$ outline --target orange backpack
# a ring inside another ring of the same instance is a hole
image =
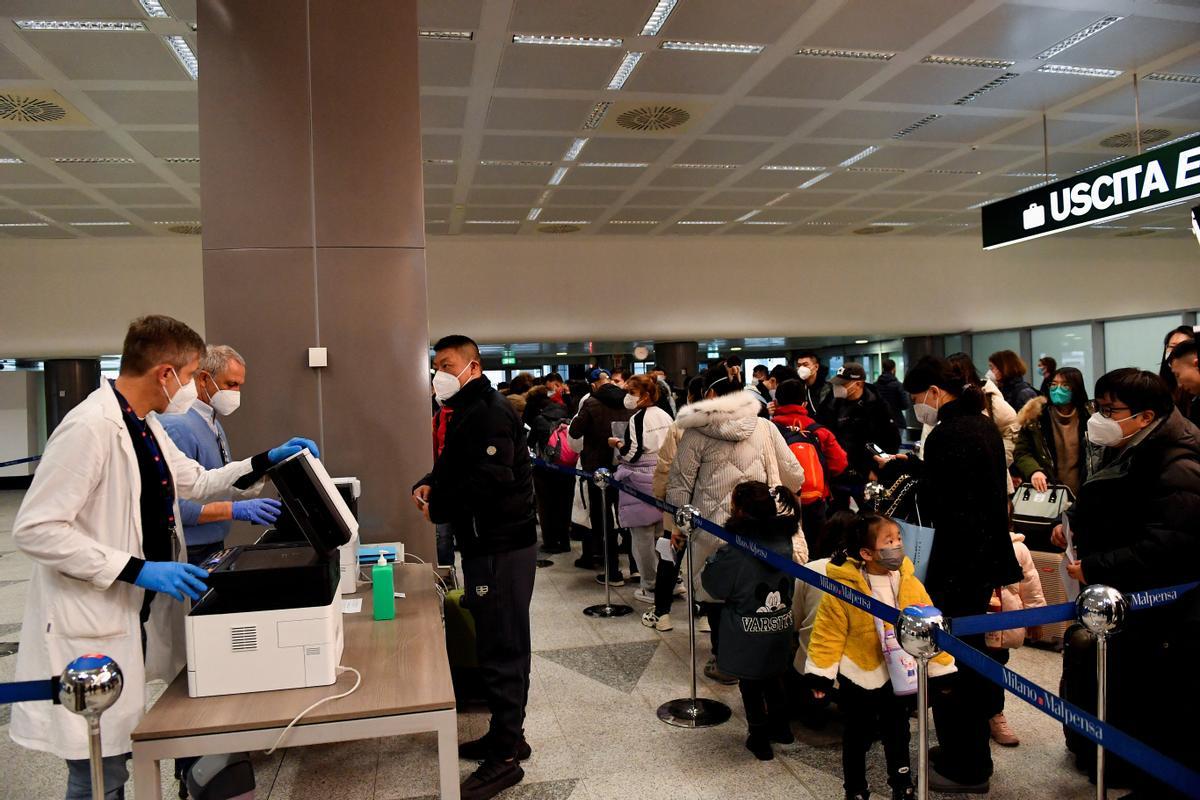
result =
[[[791,426],[781,429],[790,450],[797,459],[804,472],[804,482],[799,494],[802,505],[808,505],[824,499],[828,493],[828,487],[825,475],[825,458],[815,427],[806,430]]]

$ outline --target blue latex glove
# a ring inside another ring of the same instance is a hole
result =
[[[279,500],[268,498],[261,498],[237,501],[232,503],[232,519],[250,522],[257,525],[268,525],[274,523],[281,514],[282,506]]]
[[[169,595],[180,602],[186,595],[193,600],[198,600],[202,593],[207,590],[206,581],[208,574],[204,569],[187,563],[146,561],[135,580],[135,584],[145,589]]]
[[[276,464],[298,453],[303,449],[307,448],[315,457],[320,458],[319,450],[314,442],[308,439],[300,437],[293,437],[284,444],[272,449],[268,453],[268,459],[272,464]]]

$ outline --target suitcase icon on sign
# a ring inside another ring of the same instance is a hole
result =
[[[1023,211],[1023,228],[1027,230],[1043,226],[1046,220],[1045,215],[1045,207],[1037,203],[1031,203],[1029,207]]]

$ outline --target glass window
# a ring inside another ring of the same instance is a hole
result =
[[[483,374],[487,377],[494,387],[498,386],[499,384],[508,380],[507,371],[503,370],[484,370]]]
[[[769,358],[748,358],[744,359],[744,369],[746,375],[753,376],[753,370],[758,366],[765,366],[769,371],[776,366],[788,366],[786,357]]]
[[[828,364],[829,374],[832,376],[844,365],[845,357],[840,355],[829,357]]]
[[[569,365],[565,364],[558,364],[556,371],[565,379],[569,378],[570,369]]]
[[[1042,379],[1036,368],[1036,361],[1044,356],[1049,356],[1055,359],[1058,367],[1075,367],[1083,373],[1085,386],[1089,388],[1089,397],[1096,377],[1090,324],[1082,324],[1033,329],[1031,341],[1034,363],[1029,365],[1034,375],[1031,381],[1037,389]]]
[[[1182,314],[1167,315],[1105,322],[1105,369],[1109,371],[1124,367],[1136,367],[1158,373],[1163,353],[1163,340],[1167,331],[1182,324]]]
[[[944,337],[944,351],[946,356],[952,355],[961,352],[965,351],[967,346],[965,340],[967,338],[962,335],[948,335]]]
[[[633,371],[635,375],[641,375],[646,373],[646,362],[635,362],[633,366]]]
[[[1011,350],[1020,354],[1020,333],[1014,330],[975,334],[971,335],[971,352],[974,363],[980,376],[986,376],[988,369],[988,358],[993,353],[1004,350]]]

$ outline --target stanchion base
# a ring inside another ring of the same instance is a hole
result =
[[[685,697],[667,702],[658,708],[657,715],[659,719],[669,725],[685,728],[701,728],[719,725],[729,720],[732,713],[730,707],[718,701],[710,699]]]
[[[553,560],[543,558],[536,561],[536,566],[539,568],[544,568],[553,566],[554,564]]]
[[[633,609],[629,605],[613,604],[602,604],[587,607],[582,611],[586,616],[605,618],[621,617],[632,613]]]

